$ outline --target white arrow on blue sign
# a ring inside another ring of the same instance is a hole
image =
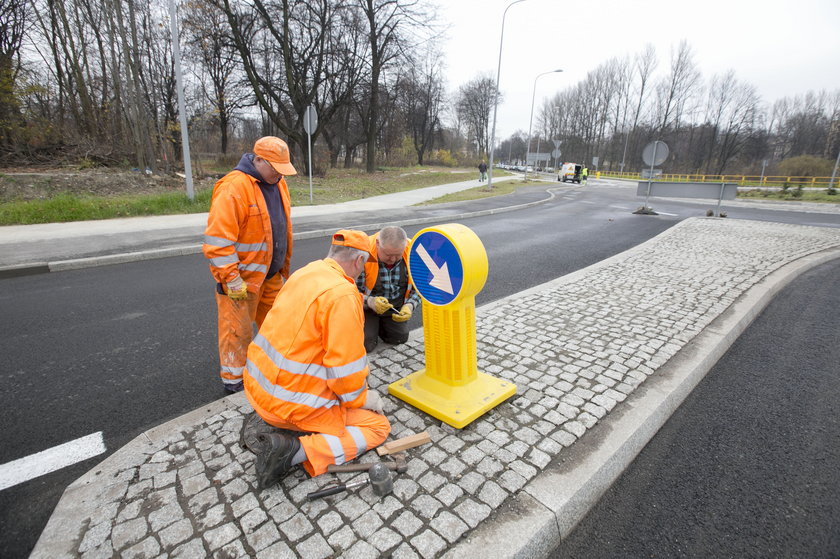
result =
[[[456,299],[462,287],[464,278],[463,263],[457,249],[447,237],[435,231],[427,231],[414,240],[409,256],[409,266],[413,283],[419,294],[429,303],[442,306],[450,303]]]

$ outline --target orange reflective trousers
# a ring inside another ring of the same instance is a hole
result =
[[[218,344],[220,363],[220,376],[223,384],[235,384],[241,382],[244,368],[246,363],[248,347],[254,336],[254,322],[258,331],[285,281],[279,273],[263,282],[257,294],[249,291],[247,300],[233,300],[226,295],[216,294],[218,314]]]
[[[304,435],[298,439],[306,455],[306,460],[302,464],[311,477],[326,473],[328,466],[332,464],[341,464],[354,459],[366,451],[382,444],[386,439],[391,429],[389,421],[385,416],[369,410],[358,408],[347,409],[345,429],[338,436],[329,434],[315,433]],[[273,421],[269,424],[279,428],[300,431],[297,427],[292,424],[277,421]]]

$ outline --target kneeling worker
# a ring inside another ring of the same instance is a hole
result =
[[[390,432],[390,424],[382,413],[382,398],[367,387],[368,367],[364,345],[363,314],[361,298],[354,284],[369,258],[369,237],[361,231],[341,230],[333,235],[330,251],[325,259],[312,262],[291,275],[279,294],[249,349],[244,381],[246,397],[264,423],[262,433],[247,446],[257,454],[256,469],[259,488],[264,488],[277,483],[295,464],[301,464],[312,477],[325,473],[329,464],[342,464],[383,443]]]
[[[358,288],[364,295],[365,311],[364,315],[365,349],[370,352],[377,346],[379,338],[389,344],[398,344],[406,342],[409,334],[408,321],[420,303],[420,297],[409,281],[407,264],[410,246],[406,233],[402,228],[395,226],[387,226],[371,237],[370,248],[371,260],[365,266],[365,270],[356,281]]]

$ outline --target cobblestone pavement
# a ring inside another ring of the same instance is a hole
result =
[[[751,287],[778,268],[804,256],[840,246],[840,230],[740,220],[692,218],[644,244],[594,266],[476,310],[479,370],[515,382],[518,394],[461,430],[454,429],[392,397],[386,397],[386,414],[392,422],[394,439],[428,429],[433,443],[407,451],[409,472],[396,476],[393,493],[379,500],[368,487],[310,502],[305,495],[333,480],[332,474],[310,479],[299,469],[279,485],[261,492],[255,489],[254,457],[239,447],[239,431],[245,414],[252,410],[241,394],[228,397],[151,431],[119,451],[68,488],[31,557],[306,557],[438,557],[467,539],[478,525],[494,521],[494,513],[612,410]],[[409,342],[371,355],[370,386],[386,394],[387,385],[424,366],[423,340],[415,333]],[[359,479],[365,474],[342,474],[342,480]],[[368,453],[362,461],[378,460],[376,453]]]

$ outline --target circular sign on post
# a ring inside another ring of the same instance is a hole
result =
[[[316,110],[314,105],[309,105],[305,110],[304,114],[303,123],[304,130],[309,134],[312,135],[317,128],[318,124],[318,118]]]
[[[408,261],[409,275],[419,295],[432,305],[441,306],[448,305],[462,298],[473,296],[483,288],[488,272],[488,264],[485,249],[479,238],[468,228],[459,224],[446,224],[441,226],[427,228],[419,232],[413,239]]]
[[[643,151],[642,157],[644,162],[648,165],[654,166],[662,164],[667,158],[669,154],[669,147],[662,141],[657,140],[648,144],[647,144]]]

